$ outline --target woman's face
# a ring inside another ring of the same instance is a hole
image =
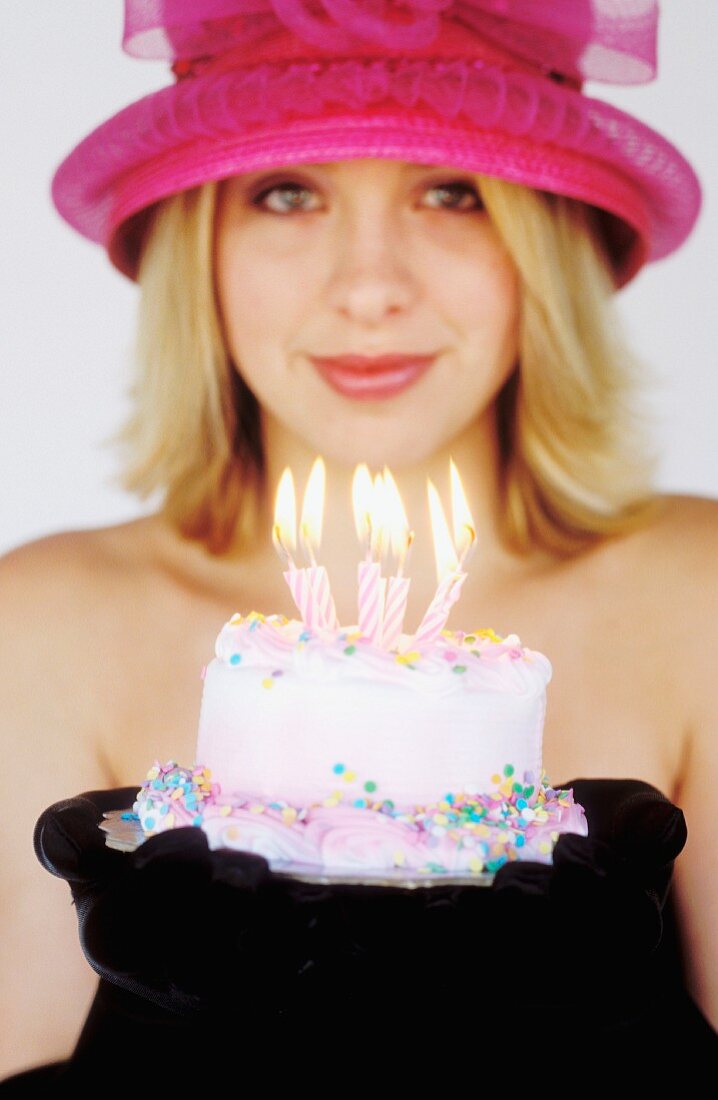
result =
[[[241,174],[220,184],[216,229],[216,284],[231,357],[264,411],[326,458],[349,465],[359,462],[399,467],[431,456],[487,411],[518,359],[518,276],[481,202],[472,172],[369,158]],[[382,356],[389,354],[435,356],[427,370],[390,375],[324,374],[311,357]],[[391,390],[391,382],[410,380],[403,388]]]

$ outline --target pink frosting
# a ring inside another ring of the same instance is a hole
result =
[[[414,814],[395,811],[390,806],[358,808],[344,803],[297,808],[279,804],[261,804],[249,797],[223,798],[219,784],[209,782],[201,765],[191,770],[155,763],[133,806],[147,835],[182,825],[195,825],[205,830],[212,848],[226,847],[261,854],[278,870],[286,863],[298,863],[330,869],[387,869],[399,867],[412,871],[489,873],[508,860],[527,859],[550,864],[554,844],[560,832],[589,833],[583,808],[573,801],[572,791],[558,791],[542,783],[531,805],[519,792],[506,797],[495,791],[473,798],[468,803],[477,817],[454,822],[437,806],[417,807]],[[457,799],[457,809],[468,804]]]

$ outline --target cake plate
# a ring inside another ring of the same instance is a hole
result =
[[[360,868],[355,871],[344,869],[333,870],[326,868],[319,871],[306,864],[292,861],[269,861],[271,872],[277,876],[313,884],[328,885],[359,885],[390,886],[408,889],[451,885],[489,887],[494,880],[494,872],[473,873],[469,872],[442,872],[407,870],[400,868],[373,870]],[[108,847],[125,852],[133,852],[147,839],[138,820],[123,818],[133,810],[113,810],[103,814],[104,819],[98,826],[106,834],[105,841]]]

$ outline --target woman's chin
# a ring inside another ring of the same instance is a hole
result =
[[[330,427],[326,426],[322,430],[302,433],[310,446],[327,461],[342,466],[354,466],[359,463],[366,463],[373,469],[379,469],[386,465],[395,470],[413,466],[431,457],[443,444],[441,435],[419,430],[417,422],[410,425],[386,422],[378,425],[366,426],[350,420],[340,421],[335,419]],[[314,424],[322,424],[318,419]]]

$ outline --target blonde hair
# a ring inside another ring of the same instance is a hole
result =
[[[613,302],[614,291],[599,225],[600,212],[579,201],[477,174],[484,205],[519,273],[522,298],[519,364],[497,397],[503,537],[508,547],[523,554],[537,548],[565,557],[607,536],[620,535],[650,520],[660,500],[652,487],[657,455],[650,445],[648,420],[638,412],[637,400],[648,377],[647,366],[630,351]],[[158,202],[144,240],[138,276],[141,292],[136,341],[132,415],[115,439],[128,450],[122,485],[144,498],[156,490],[164,491],[163,510],[185,536],[203,541],[212,553],[251,544],[257,511],[265,486],[258,403],[231,362],[218,309],[213,265],[217,182],[211,181]]]

